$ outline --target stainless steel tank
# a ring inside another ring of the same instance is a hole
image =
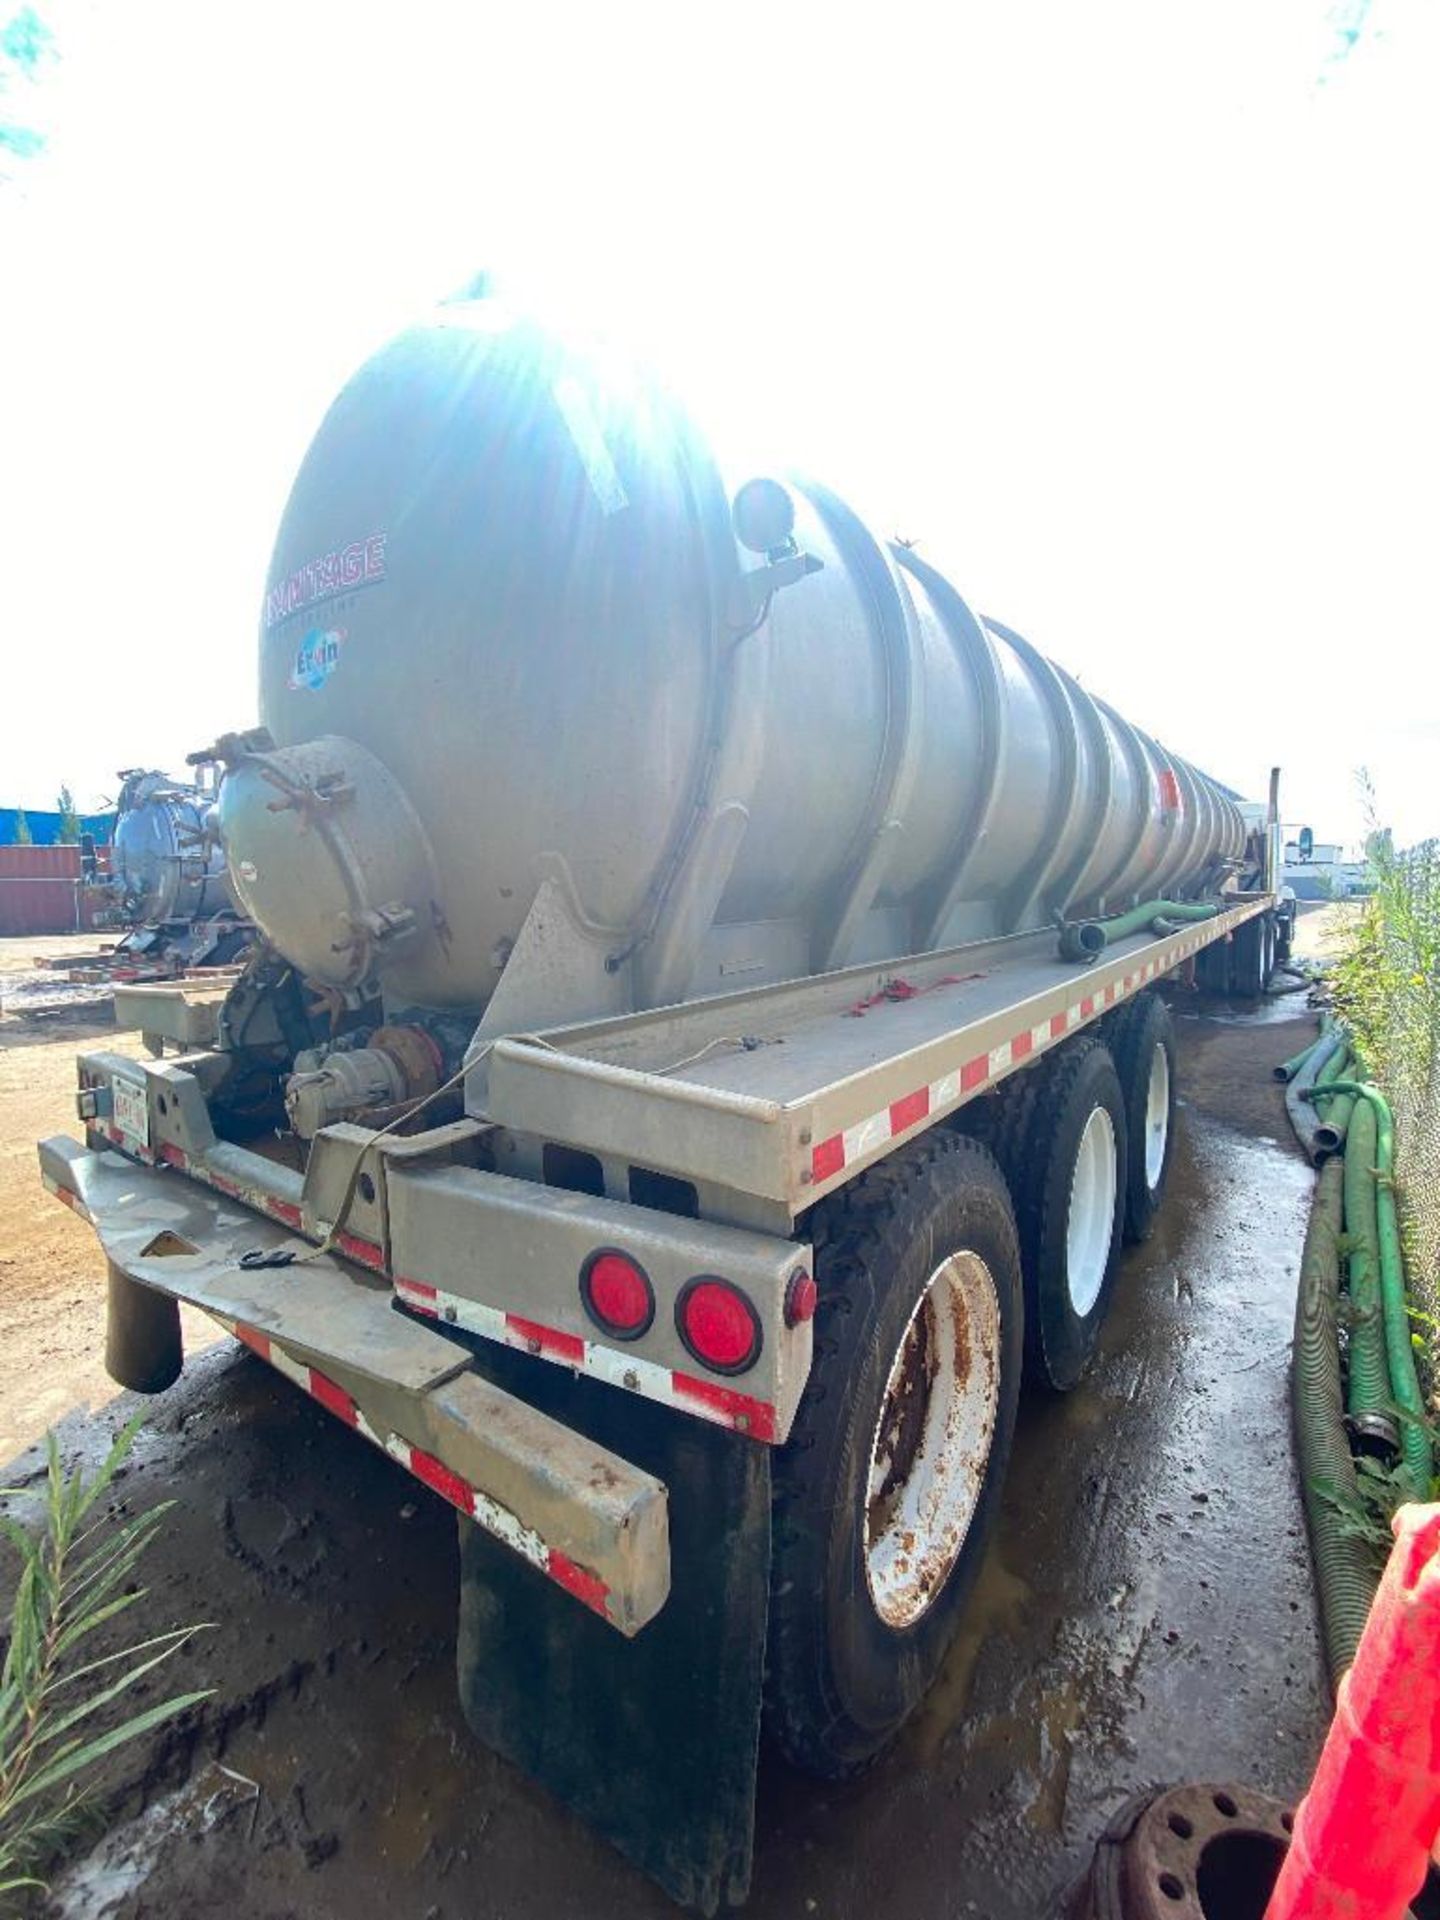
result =
[[[388,1002],[481,1010],[509,968],[550,983],[566,1014],[686,998],[1212,888],[1244,848],[1244,822],[1227,793],[1130,724],[1004,626],[976,618],[955,587],[910,550],[890,546],[819,482],[788,477],[795,524],[737,542],[729,487],[706,443],[658,385],[602,354],[581,350],[489,300],[448,307],[383,348],[346,387],[321,425],[292,491],[275,550],[260,632],[260,737],[230,738],[218,812],[241,906],[311,978],[350,988],[377,976]],[[513,1018],[549,1005],[542,991],[515,995]]]
[[[114,924],[149,926],[198,920],[235,909],[222,850],[203,830],[214,795],[155,770],[132,769],[122,772],[109,881],[96,883],[106,894],[105,916]]]

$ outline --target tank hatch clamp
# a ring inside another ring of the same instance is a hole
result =
[[[186,764],[199,768],[218,765],[229,767],[255,755],[274,751],[276,744],[268,728],[262,726],[242,731],[223,733],[209,746],[186,755]]]

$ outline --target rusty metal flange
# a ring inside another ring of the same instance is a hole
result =
[[[1261,1920],[1289,1841],[1292,1809],[1248,1786],[1224,1783],[1177,1786],[1131,1801],[1113,1819],[1098,1843],[1091,1871],[1070,1909],[1072,1920]]]

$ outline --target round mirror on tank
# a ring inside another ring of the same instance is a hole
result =
[[[768,555],[787,548],[791,542],[795,518],[793,502],[785,486],[772,478],[761,476],[747,481],[737,490],[732,503],[732,521],[737,539],[748,550],[757,554]]]

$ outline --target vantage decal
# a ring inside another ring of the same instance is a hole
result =
[[[291,690],[317,690],[323,686],[337,666],[342,645],[347,637],[345,629],[336,628],[326,630],[314,629],[299,644],[287,683]]]
[[[387,534],[378,531],[364,539],[335,550],[301,567],[267,591],[264,607],[264,625],[267,631],[306,608],[385,578]]]

